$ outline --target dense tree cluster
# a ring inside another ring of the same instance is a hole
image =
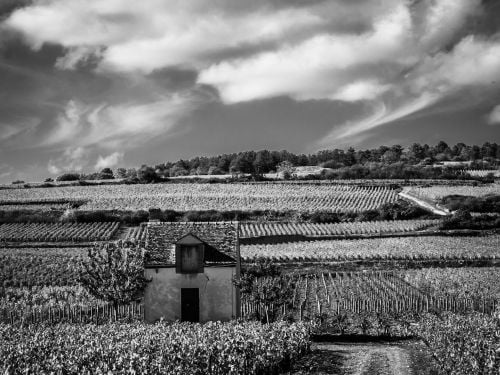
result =
[[[97,173],[87,174],[66,173],[56,179],[61,180],[87,180],[121,178],[132,182],[145,183],[156,182],[171,177],[194,175],[217,175],[228,174],[237,175],[242,174],[261,175],[271,172],[279,172],[282,167],[319,166],[333,170],[323,174],[322,178],[335,179],[381,178],[456,178],[458,169],[486,169],[495,168],[500,165],[500,144],[487,142],[480,146],[461,143],[451,146],[442,141],[434,146],[416,143],[404,149],[401,145],[383,146],[372,149],[356,150],[352,147],[346,150],[338,149],[324,150],[311,154],[295,154],[285,150],[279,151],[250,151],[206,157],[198,156],[192,159],[161,163],[154,166],[143,165],[137,169],[118,168],[114,174],[108,167]]]
[[[415,166],[429,166],[446,161],[474,162],[477,168],[484,168],[498,165],[500,157],[500,146],[495,143],[486,143],[481,146],[476,145],[470,146],[461,143],[451,146],[442,141],[435,146],[423,145],[416,142],[407,148],[397,145],[391,147],[383,146],[374,149],[356,150],[352,147],[347,150],[336,149],[330,150],[323,150],[313,154],[294,154],[287,151],[249,151],[231,154],[226,154],[210,157],[198,157],[188,160],[182,160],[155,165],[155,172],[164,177],[204,174],[247,173],[262,174],[277,170],[280,163],[288,162],[295,166],[301,166],[316,165],[334,169],[340,169],[350,167],[369,168],[381,164],[386,166],[395,164]]]

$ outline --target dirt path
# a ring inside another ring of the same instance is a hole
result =
[[[385,375],[413,375],[413,372],[411,371],[407,352],[401,348],[394,346],[384,346],[379,347],[367,346],[360,346],[353,350],[353,354],[345,363],[344,368],[347,373],[354,375],[382,374]],[[339,349],[339,347],[330,349],[332,350]]]
[[[403,198],[411,201],[421,207],[438,215],[443,216],[448,216],[451,214],[450,213],[431,204],[410,194],[409,193],[407,189],[406,188],[401,192],[400,191],[399,196]]]
[[[419,343],[361,343],[357,344],[349,343],[322,343],[314,344],[311,354],[305,357],[298,362],[291,373],[295,375],[311,374],[322,375],[331,374],[354,375],[432,375],[436,373],[431,366],[431,361],[424,347]]]

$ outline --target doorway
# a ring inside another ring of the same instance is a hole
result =
[[[181,288],[181,321],[192,322],[199,322],[199,288]]]

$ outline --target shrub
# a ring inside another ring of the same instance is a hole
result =
[[[77,173],[68,173],[61,175],[56,178],[56,181],[76,181],[80,180],[81,175]]]

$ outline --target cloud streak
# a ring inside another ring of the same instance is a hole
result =
[[[216,89],[223,104],[227,105],[286,96],[298,102],[315,100],[363,104],[369,111],[363,115],[355,114],[351,120],[340,124],[332,119],[332,129],[316,146],[329,146],[340,140],[346,141],[382,125],[399,120],[437,104],[448,97],[468,88],[498,90],[496,77],[500,76],[500,40],[498,36],[472,35],[470,21],[485,16],[482,0],[432,0],[410,1],[397,0],[321,1],[252,1],[218,0],[209,4],[202,0],[184,1],[143,0],[131,7],[129,0],[34,0],[33,4],[16,10],[3,22],[2,28],[19,33],[34,51],[46,45],[59,45],[64,50],[53,63],[56,69],[74,71],[90,69],[104,77],[121,76],[136,88],[150,76],[169,69],[192,71],[196,77],[188,88],[157,90],[143,98],[129,96],[119,101],[91,101],[79,98],[67,98],[62,111],[55,117],[55,123],[42,138],[41,146],[61,148],[128,147],[130,138],[142,143],[156,136],[170,133],[185,116],[204,103],[214,100],[208,95],[199,95],[200,87],[207,85]]]
[[[120,163],[123,159],[124,155],[124,153],[120,152],[114,152],[104,157],[100,155],[99,155],[98,159],[94,167],[96,170],[100,170],[104,168],[109,168],[114,167]]]
[[[491,112],[488,116],[487,120],[489,124],[494,125],[500,125],[500,105],[498,105],[494,107]]]
[[[42,142],[42,146],[60,146],[77,145],[81,147],[98,146],[110,148],[127,148],[144,142],[158,135],[167,133],[173,129],[179,120],[195,108],[200,99],[189,93],[185,95],[177,94],[157,97],[155,101],[144,103],[128,103],[113,105],[106,104],[90,105],[71,99],[66,105],[63,112],[57,117],[55,126],[46,136]]]

